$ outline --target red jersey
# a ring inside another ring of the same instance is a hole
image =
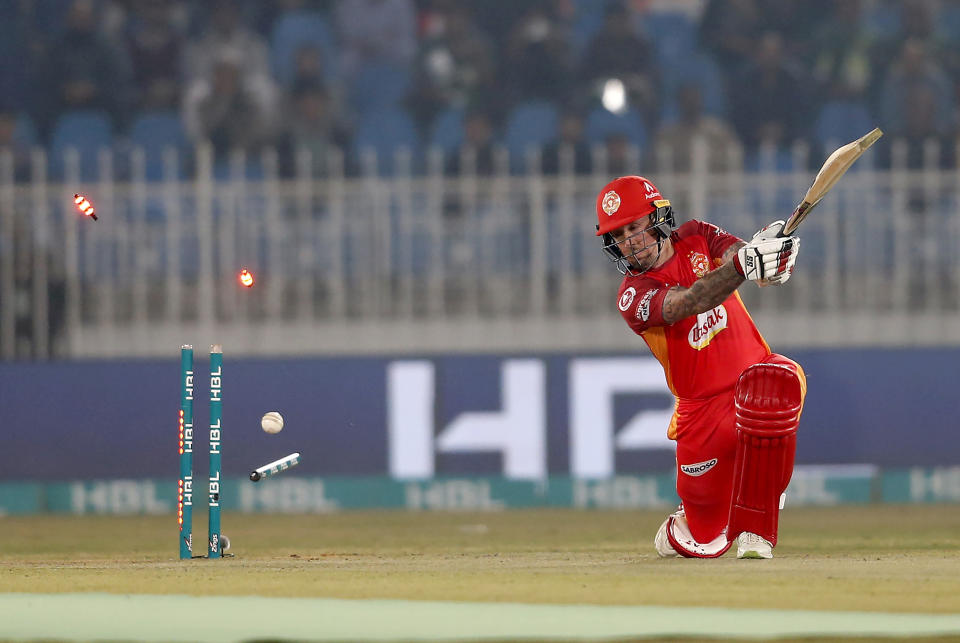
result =
[[[637,276],[626,275],[619,290],[618,307],[627,324],[643,338],[664,369],[668,387],[679,400],[708,398],[725,390],[732,390],[743,369],[762,360],[772,352],[759,332],[736,291],[713,310],[683,319],[669,325],[663,320],[662,307],[667,291],[674,286],[690,287],[698,278],[722,265],[722,255],[738,238],[709,223],[690,221],[680,226],[671,236],[675,254],[663,265]]]

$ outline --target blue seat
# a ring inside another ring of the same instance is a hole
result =
[[[448,108],[437,116],[432,124],[430,138],[430,145],[441,148],[446,154],[452,152],[460,147],[465,137],[464,125],[465,115],[464,110],[459,108]]]
[[[956,43],[960,38],[960,6],[954,3],[941,5],[936,22],[936,32],[942,41],[950,43]]]
[[[668,70],[675,64],[694,55],[697,49],[697,24],[684,13],[672,11],[651,11],[644,13],[638,14],[637,19],[639,30],[649,41],[652,45],[657,57],[659,65],[662,70]]]
[[[13,134],[13,141],[18,145],[25,147],[34,147],[38,142],[38,136],[35,124],[31,118],[25,113],[18,113],[16,119]]]
[[[75,148],[79,154],[79,178],[83,181],[91,181],[99,179],[99,153],[102,148],[112,148],[113,138],[111,122],[106,113],[94,110],[82,110],[64,113],[57,120],[51,133],[50,142],[50,176],[55,179],[64,179],[66,170],[64,156],[68,149]]]
[[[552,103],[541,101],[530,101],[516,105],[507,117],[504,140],[510,154],[512,164],[518,169],[524,167],[526,150],[531,146],[541,146],[555,139],[558,133],[559,112],[557,106]]]
[[[702,96],[704,112],[721,118],[725,117],[727,110],[727,99],[722,72],[712,57],[704,53],[695,53],[673,62],[671,68],[663,70],[662,77],[664,98],[661,110],[661,118],[665,123],[676,120],[678,111],[677,98],[680,87],[693,84],[699,87]]]
[[[586,120],[584,132],[588,140],[593,144],[605,142],[611,136],[623,136],[632,144],[643,148],[647,143],[647,132],[642,117],[638,111],[631,108],[620,114],[616,114],[601,107],[595,107],[589,113]]]
[[[335,73],[336,50],[333,32],[324,16],[318,12],[307,10],[292,10],[284,13],[275,20],[270,37],[271,63],[275,77],[282,83],[287,83],[293,78],[296,52],[302,47],[309,46],[317,48],[322,53],[324,68],[324,76],[329,80]]]
[[[351,104],[361,113],[386,110],[399,107],[407,96],[411,83],[410,69],[390,63],[369,63],[362,66],[351,81],[349,93]]]
[[[814,133],[817,142],[821,144],[831,143],[842,144],[855,139],[865,134],[874,127],[872,118],[866,105],[858,101],[841,101],[837,100],[825,103],[822,107],[815,124]]]
[[[874,37],[882,38],[887,37],[893,37],[897,34],[902,32],[900,1],[896,0],[882,0],[865,9],[860,19]]]
[[[356,157],[362,159],[366,151],[372,150],[376,155],[379,174],[392,175],[396,169],[394,161],[396,152],[402,148],[409,149],[413,157],[414,167],[416,167],[420,156],[420,143],[417,131],[413,121],[407,113],[399,109],[389,109],[362,114],[353,141],[353,152]]]
[[[604,22],[607,0],[574,0],[574,7],[575,17],[572,25],[571,36],[572,42],[578,56],[583,52],[602,27]]]
[[[235,181],[241,179],[248,181],[260,181],[264,179],[266,173],[262,164],[260,154],[256,153],[250,153],[245,156],[243,165],[236,164],[230,156],[216,160],[213,165],[212,172],[214,180],[224,182]]]
[[[145,113],[137,117],[131,125],[130,135],[131,143],[135,146],[142,147],[146,156],[146,165],[145,172],[147,180],[156,181],[164,178],[164,155],[166,150],[171,147],[176,150],[178,160],[176,178],[183,178],[186,174],[186,164],[189,146],[183,124],[177,113],[172,111],[159,111]]]

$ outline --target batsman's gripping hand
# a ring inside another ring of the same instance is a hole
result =
[[[783,229],[784,223],[781,219],[766,226],[756,233],[749,243],[739,250],[734,259],[736,269],[745,279],[755,281],[762,286],[783,284],[790,278],[800,245],[800,239],[796,237],[781,237],[777,236]]]

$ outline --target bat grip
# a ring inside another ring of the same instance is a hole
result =
[[[783,228],[778,235],[778,237],[784,237],[791,236],[796,230],[809,213],[819,202],[818,200],[811,204],[805,201],[801,202],[787,220]]]

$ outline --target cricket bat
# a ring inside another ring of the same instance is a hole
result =
[[[823,197],[863,153],[881,137],[883,133],[879,128],[875,128],[867,134],[860,138],[837,149],[826,159],[802,200],[788,219],[782,231],[779,236],[790,236]]]

